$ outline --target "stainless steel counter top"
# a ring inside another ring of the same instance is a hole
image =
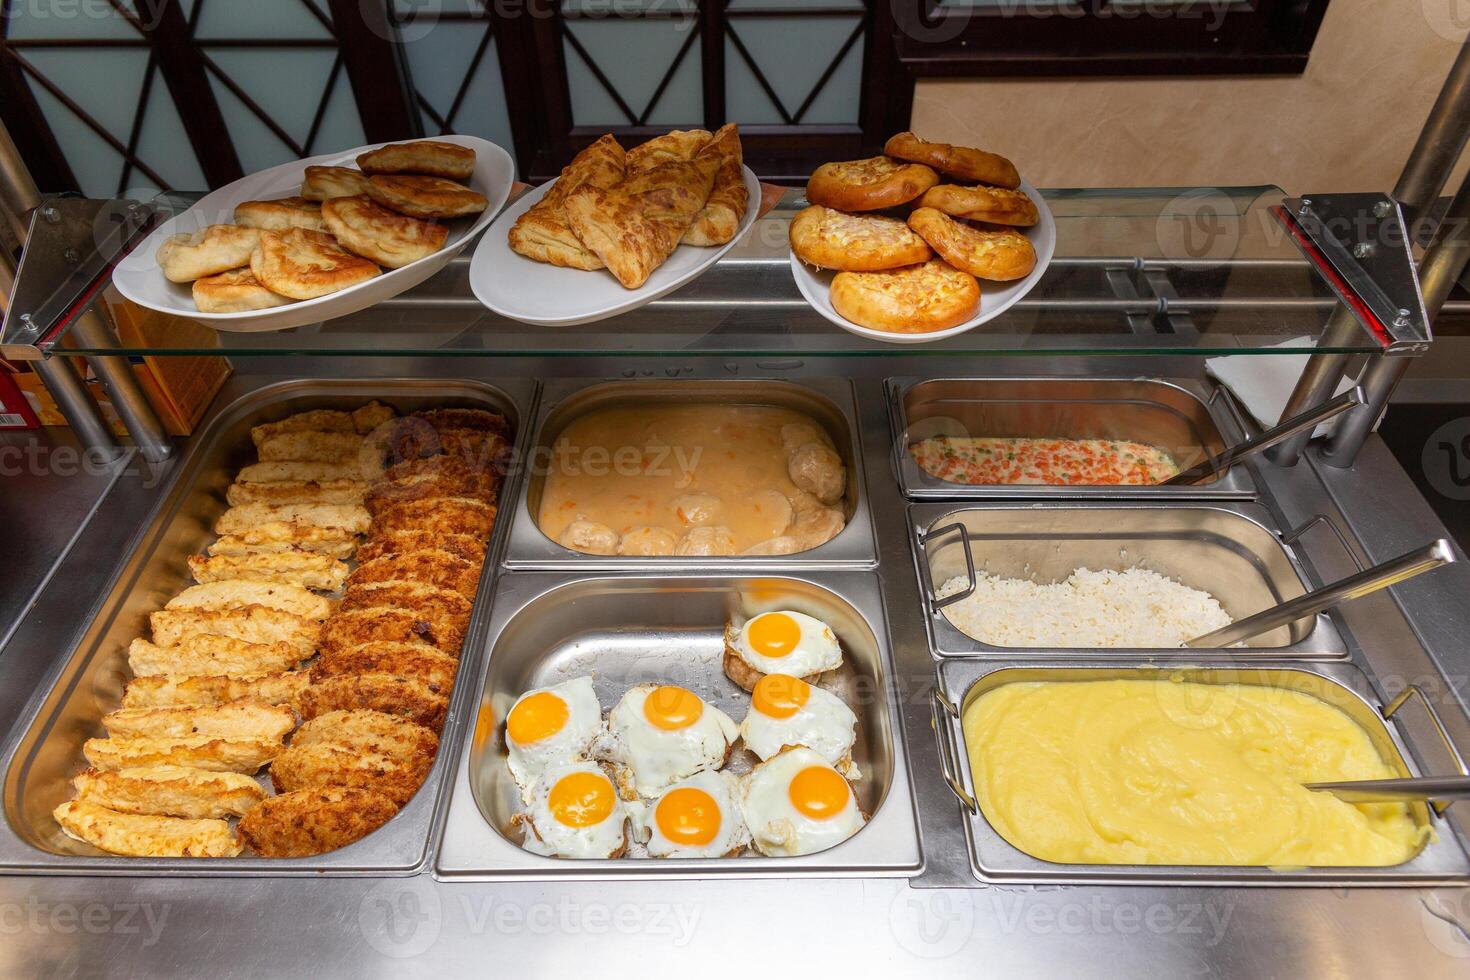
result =
[[[927,705],[909,698],[901,709],[927,867],[916,879],[442,882],[429,875],[383,879],[0,877],[0,971],[7,975],[250,975],[319,972],[330,975],[436,975],[512,971],[519,976],[661,968],[674,957],[725,976],[816,965],[858,977],[880,974],[1069,976],[1465,976],[1470,964],[1470,888],[982,887],[971,876],[958,806],[938,777]],[[56,657],[68,652],[123,557],[130,536],[161,498],[169,483],[123,477],[109,490],[0,656],[0,724],[8,728]],[[1406,682],[1435,683],[1440,694],[1462,705],[1470,669],[1470,567],[1461,564],[1354,604],[1341,617],[1391,695]],[[1353,471],[1333,470],[1308,461],[1289,471],[1263,465],[1253,473],[1285,527],[1321,513],[1353,535],[1364,558],[1379,561],[1444,532],[1385,448],[1371,441]],[[888,467],[869,465],[866,472],[895,670],[913,677],[930,670],[900,493]],[[855,377],[863,396],[859,429],[870,460],[882,457],[889,432],[879,398],[882,377],[903,372],[880,361],[828,363],[808,358],[802,372]],[[1318,579],[1345,575],[1353,565],[1332,535],[1317,532],[1300,544]],[[409,374],[404,362],[311,362],[312,373]],[[1090,366],[1110,374],[1178,373],[1158,361],[1111,360]],[[592,363],[544,365],[544,374],[619,374]],[[455,374],[491,377],[498,367],[490,361],[455,364]],[[1470,744],[1470,727],[1462,710],[1446,720],[1462,744]],[[1415,745],[1430,745],[1416,715],[1409,727]],[[1048,372],[1074,372],[1089,366],[1047,363]],[[979,373],[974,362],[947,366],[949,373]],[[257,376],[234,379],[231,391],[261,382]],[[986,373],[1005,373],[1007,364],[984,363]]]

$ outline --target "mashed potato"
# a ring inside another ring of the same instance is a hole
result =
[[[1271,866],[1392,866],[1414,857],[1429,831],[1416,825],[1405,803],[1353,805],[1303,787],[1306,782],[1386,778],[1399,775],[1381,759],[1366,731],[1339,709],[1301,692],[1250,685],[1144,680],[1007,683],[978,697],[964,712],[963,727],[977,797],[987,821],[1014,847],[1043,860],[1064,863]]]

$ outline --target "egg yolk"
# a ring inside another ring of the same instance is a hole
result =
[[[696,695],[685,689],[674,686],[660,686],[649,692],[644,701],[643,709],[645,717],[653,726],[662,730],[676,730],[688,727],[698,721],[702,714],[704,705]]]
[[[752,649],[759,655],[775,658],[787,656],[797,647],[802,635],[799,624],[790,616],[780,613],[770,613],[758,617],[749,623],[747,635]]]
[[[714,839],[721,825],[721,814],[716,800],[709,793],[695,787],[681,787],[668,792],[658,804],[655,814],[656,823],[664,837],[674,844],[693,846],[706,845]]]
[[[788,787],[788,795],[793,806],[802,814],[816,820],[830,819],[840,813],[846,806],[850,797],[850,789],[845,779],[833,769],[822,766],[810,766],[797,773],[791,780]]]
[[[611,782],[604,776],[595,772],[578,771],[561,778],[550,790],[547,807],[558,822],[568,827],[587,827],[601,823],[611,814],[615,800],[615,792]]]
[[[799,678],[776,674],[767,674],[758,681],[752,693],[752,705],[758,712],[769,717],[783,719],[793,716],[806,704],[810,696],[810,686]]]
[[[514,705],[507,718],[507,733],[514,742],[524,745],[552,736],[561,730],[568,721],[569,711],[567,703],[560,697],[548,691],[542,691],[523,698]]]

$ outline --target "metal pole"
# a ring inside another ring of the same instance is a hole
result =
[[[1470,36],[1468,34],[1416,141],[1393,193],[1404,209],[1406,222],[1411,226],[1438,198],[1470,136]]]
[[[1470,219],[1470,175],[1467,175],[1449,206],[1432,242],[1424,254],[1418,269],[1428,322],[1434,323],[1454,285],[1470,260],[1470,235],[1465,231]],[[1350,467],[1409,366],[1411,357],[1381,355],[1372,359],[1360,381],[1368,397],[1368,404],[1347,413],[1337,424],[1322,455],[1323,463],[1340,468]]]
[[[163,426],[143,392],[125,357],[97,356],[91,364],[144,457],[153,463],[167,458],[172,449]],[[69,364],[66,369],[50,365],[61,357],[32,362],[84,447],[114,457],[122,452],[76,372]],[[41,195],[4,126],[0,123],[0,212],[18,216],[34,210],[41,202]],[[69,330],[79,342],[90,349],[116,348],[111,329],[100,310],[95,306],[76,318]],[[8,305],[15,269],[8,267],[3,300]],[[23,225],[17,232],[23,247],[30,228]],[[8,251],[4,256],[6,266],[10,258]]]
[[[1293,417],[1323,404],[1333,396],[1344,375],[1351,354],[1324,352],[1311,355],[1282,413],[1282,419]],[[1363,328],[1351,311],[1339,302],[1331,315],[1319,341],[1321,347],[1350,347],[1359,341]],[[1274,463],[1281,466],[1295,466],[1312,435],[1313,429],[1308,429],[1267,450],[1264,455]]]
[[[159,462],[171,456],[172,448],[168,435],[152,406],[145,396],[129,361],[125,356],[93,356],[88,359],[143,457],[150,462]],[[89,309],[80,315],[70,327],[69,334],[78,346],[95,350],[115,347],[110,327],[96,309]]]

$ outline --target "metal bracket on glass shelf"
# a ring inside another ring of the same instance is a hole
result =
[[[0,326],[0,356],[17,360],[38,360],[46,356],[78,316],[87,310],[98,292],[105,286],[116,263],[152,228],[156,212],[148,205],[134,201],[54,197],[45,199],[34,210],[4,322]]]
[[[1385,195],[1372,193],[1316,194],[1286,199],[1271,210],[1291,234],[1295,243],[1343,303],[1378,342],[1385,354],[1417,354],[1427,350],[1432,336],[1412,254],[1411,243],[1399,204]]]

